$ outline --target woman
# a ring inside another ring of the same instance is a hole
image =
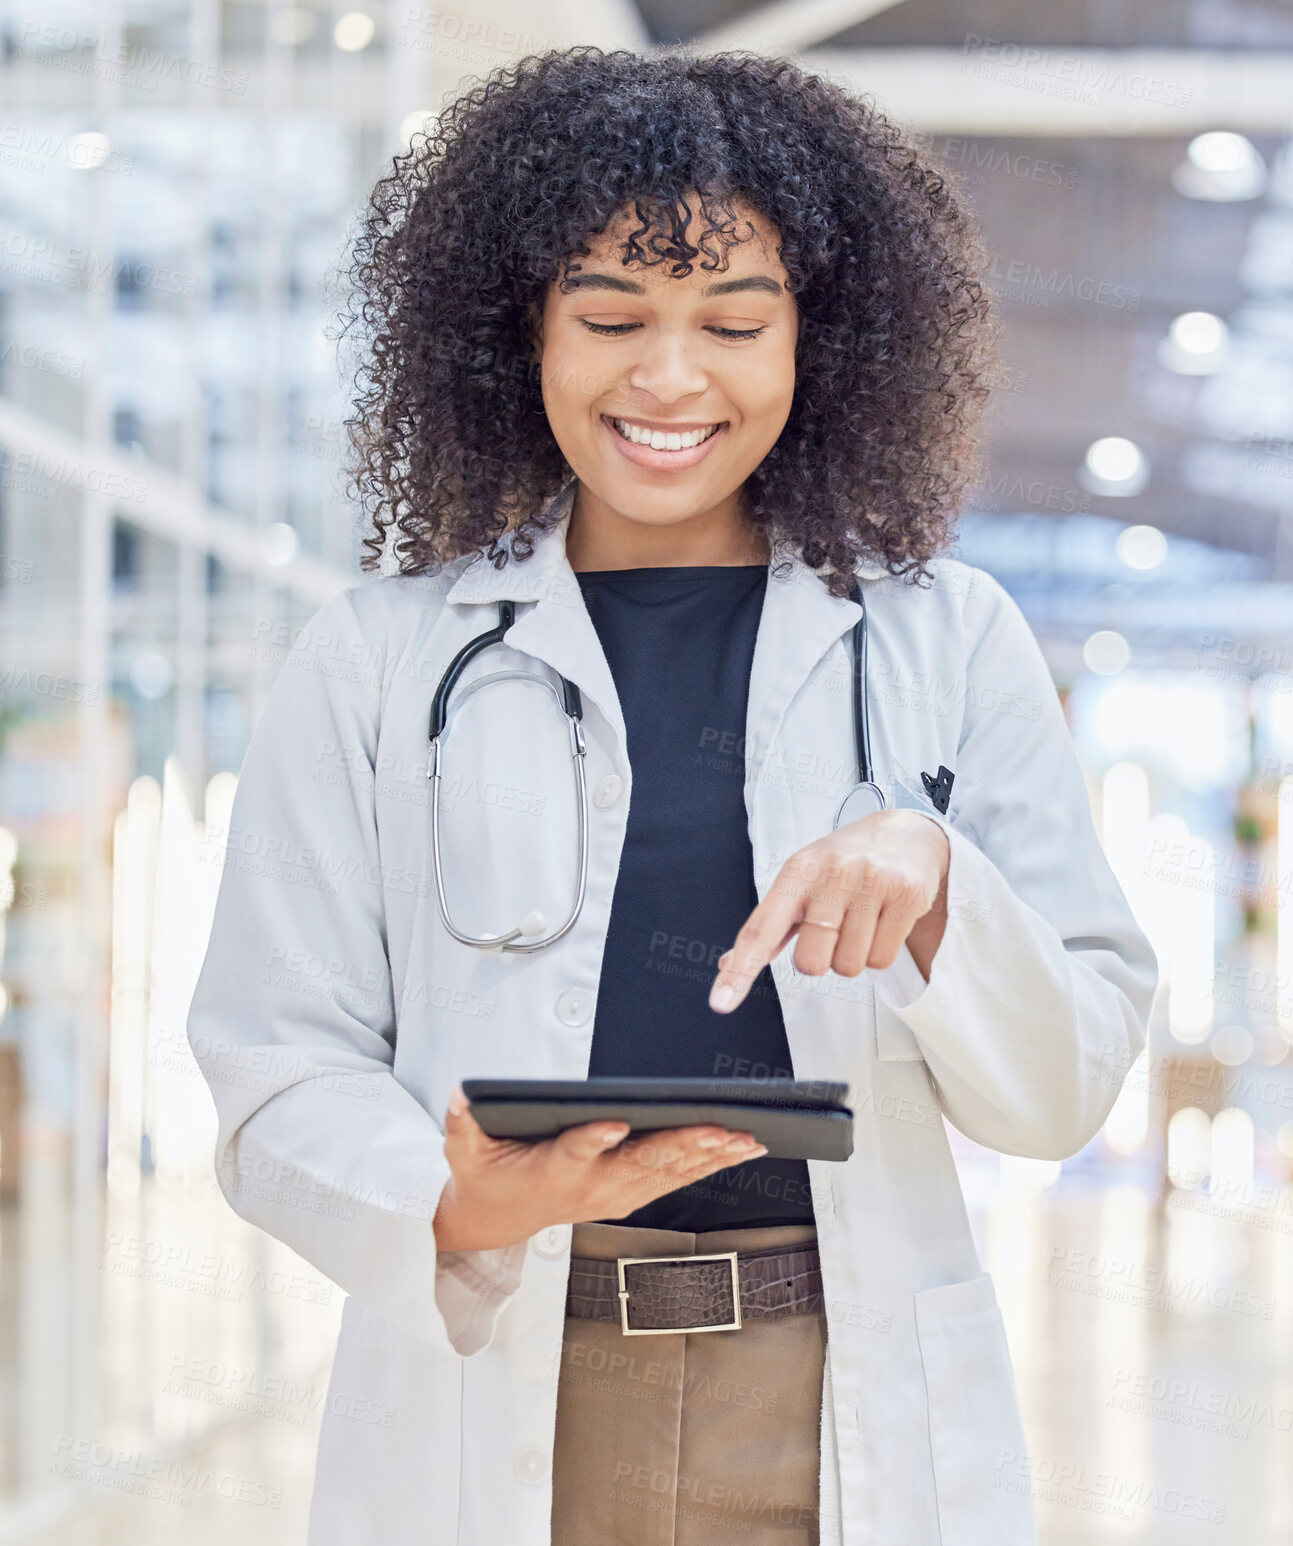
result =
[[[942,554],[967,479],[987,380],[987,312],[973,235],[943,180],[870,106],[781,60],[573,50],[526,59],[458,101],[377,187],[355,263],[365,355],[355,435],[357,484],[371,511],[368,567],[392,551],[401,572],[344,592],[301,630],[247,752],[210,945],[188,1025],[219,1110],[218,1178],[236,1211],[289,1244],[348,1292],[320,1451],[311,1545],[776,1542],[1027,1543],[1035,1538],[1024,1440],[1000,1313],[970,1233],[942,1119],[1003,1153],[1061,1158],[1096,1135],[1143,1043],[1157,967],[1097,843],[1080,770],[1041,654],[1017,608],[989,576]],[[593,1122],[536,1145],[487,1139],[462,1101],[462,1078],[642,1074],[759,1077],[788,1073],[850,1084],[856,1144],[848,1162],[784,1161],[712,1125],[632,1139],[623,1124]],[[850,695],[860,583],[870,631],[871,743],[887,808],[831,825],[856,772]],[[494,628],[502,640],[466,664],[453,690],[440,752],[441,898],[431,851],[426,728],[435,687],[465,643]],[[580,838],[558,674],[579,690],[590,813],[583,906],[562,933],[578,887]],[[725,1291],[687,1258],[735,1251],[738,1283]],[[518,924],[532,951],[473,948]],[[640,1263],[622,1311],[615,1266]],[[344,1421],[356,1398],[390,1423]]]

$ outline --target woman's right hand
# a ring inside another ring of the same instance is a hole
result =
[[[713,1124],[666,1129],[625,1139],[630,1130],[624,1122],[597,1121],[573,1127],[548,1140],[528,1141],[490,1138],[472,1116],[460,1086],[454,1086],[445,1118],[445,1152],[452,1174],[441,1195],[433,1225],[439,1251],[492,1249],[517,1243],[555,1224],[620,1218],[660,1196],[767,1151],[747,1133],[733,1132]]]

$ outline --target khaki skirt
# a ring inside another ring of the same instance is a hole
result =
[[[618,1322],[566,1318],[560,1367],[553,1471],[552,1546],[818,1546],[821,1396],[827,1332],[825,1312],[807,1312],[749,1321],[737,1330],[624,1337]],[[582,1222],[573,1227],[572,1255],[613,1260],[619,1256],[667,1256],[799,1244],[817,1238],[813,1226],[738,1229],[700,1234]]]

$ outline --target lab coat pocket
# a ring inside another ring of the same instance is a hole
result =
[[[875,1006],[876,1026],[876,1054],[878,1059],[886,1061],[923,1061],[923,1056],[918,1040],[909,1026],[877,995]]]
[[[916,1035],[901,1016],[895,1005],[906,1007],[913,1003],[925,992],[927,985],[905,943],[893,963],[885,968],[871,970],[867,973],[874,997],[877,1058],[887,1061],[923,1061],[923,1054]]]
[[[1036,1526],[1031,1490],[1019,1477],[1019,1464],[1027,1452],[1006,1335],[990,1274],[983,1273],[972,1279],[930,1288],[915,1293],[916,1321],[928,1403],[930,1441],[942,1546],[1036,1546]]]

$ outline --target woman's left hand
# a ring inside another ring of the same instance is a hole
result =
[[[722,959],[710,996],[710,1007],[728,1013],[742,1001],[760,972],[799,933],[792,964],[802,973],[819,976],[829,970],[853,978],[865,969],[891,966],[905,941],[926,982],[946,923],[946,883],[951,850],[947,834],[936,821],[913,810],[885,809],[835,830],[791,856]]]

